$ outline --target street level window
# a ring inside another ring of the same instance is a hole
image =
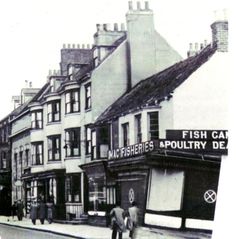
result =
[[[32,155],[31,153],[32,161],[32,165],[42,165],[43,163],[43,142],[39,141],[41,142],[36,142],[32,143],[32,151],[31,149]]]
[[[56,122],[60,121],[60,102],[58,101],[54,101],[49,103],[48,104],[48,110],[47,114],[48,118],[48,123],[52,122]]]
[[[86,148],[86,154],[91,154],[91,150],[92,146],[91,141],[91,130],[89,126],[87,126],[89,125],[85,126],[85,134]]]
[[[148,114],[149,116],[149,140],[155,140],[159,139],[159,113],[157,112],[152,112]]]
[[[129,123],[125,123],[123,124],[122,125],[123,139],[123,147],[125,147],[129,145]]]
[[[107,204],[111,205],[115,205],[116,203],[116,190],[115,186],[110,186],[106,188],[106,194]]]
[[[7,167],[7,153],[3,151],[2,153],[1,151],[1,156],[0,169],[6,169]]]
[[[86,85],[85,86],[85,109],[90,109],[91,107],[91,84],[90,83]]]
[[[66,185],[65,183],[66,189],[66,201],[69,202],[77,202],[77,203],[81,202],[81,174],[77,174],[79,175],[68,175],[66,178]]]
[[[137,114],[139,115],[135,115],[135,126],[136,140],[135,138],[136,142],[136,143],[140,143],[142,142],[142,138],[141,125],[141,114]]]
[[[59,135],[52,135],[54,136],[49,136],[48,139],[48,161],[56,161],[61,160],[60,150],[61,136]]]
[[[68,129],[65,131],[65,136],[66,140],[65,141],[65,145],[64,147],[66,151],[66,156],[69,157],[80,156],[81,152],[81,145],[80,147],[81,141],[81,131],[79,127],[78,128],[74,128]]]
[[[71,113],[79,112],[80,110],[80,93],[78,89],[77,90],[73,90],[66,92],[65,97],[66,97],[65,102],[66,114]]]
[[[35,112],[31,112],[31,128],[34,129],[42,129],[43,127],[43,112],[41,111],[33,111]]]

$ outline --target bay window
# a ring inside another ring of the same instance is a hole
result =
[[[32,160],[32,165],[42,165],[43,163],[43,142],[35,142],[33,143],[32,144],[32,148],[31,152]]]
[[[54,101],[49,103],[48,104],[48,113],[47,111],[48,115],[47,115],[48,117],[48,123],[52,122],[56,122],[60,121],[60,102],[58,101]]]
[[[68,129],[65,131],[65,136],[66,140],[64,148],[65,148],[66,152],[66,156],[69,157],[80,156],[81,152],[80,153],[81,149],[80,143],[81,139],[81,132],[79,126],[78,128],[74,128]]]
[[[43,127],[43,112],[41,111],[33,111],[35,112],[31,112],[31,128],[34,129],[42,129]]]
[[[56,161],[61,160],[60,147],[61,141],[60,143],[61,139],[61,136],[59,135],[52,135],[54,136],[49,136],[48,139],[48,161]]]
[[[70,113],[79,112],[80,110],[80,93],[78,89],[77,90],[73,90],[66,92],[65,97],[65,110],[66,114]]]

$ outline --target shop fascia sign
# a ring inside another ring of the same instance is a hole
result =
[[[166,130],[166,138],[153,141],[148,141],[108,151],[108,159],[115,159],[124,158],[141,155],[155,150],[161,150],[159,149],[170,150],[184,151],[186,152],[205,153],[209,152],[224,155],[226,155],[228,151],[228,130]]]

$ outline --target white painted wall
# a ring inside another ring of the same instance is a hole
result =
[[[182,84],[174,91],[173,102],[174,129],[227,129],[228,125],[227,121],[229,116],[228,111],[229,99],[228,101],[230,83],[228,82],[230,78],[229,74],[230,70],[229,57],[228,53],[223,53],[217,52],[212,56],[208,62],[207,62],[195,72]]]

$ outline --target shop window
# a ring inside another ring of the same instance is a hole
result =
[[[159,113],[157,112],[152,112],[148,114],[149,118],[149,140],[155,140],[159,139]]]
[[[31,128],[34,129],[42,129],[43,127],[43,112],[41,111],[33,111],[35,112],[31,112]]]
[[[80,110],[80,94],[78,88],[77,90],[73,90],[66,92],[65,97],[65,108],[66,114],[71,113],[79,112]]]
[[[174,211],[181,210],[184,186],[184,172],[179,170],[165,169],[152,169],[150,172],[149,185],[147,203],[147,209],[155,211]]]
[[[129,145],[129,123],[124,123],[126,124],[122,124],[123,139],[123,147],[125,147]]]
[[[43,163],[43,142],[35,142],[33,143],[32,144],[32,151],[31,149],[32,155],[31,153],[32,159],[32,165],[42,165]]]
[[[80,156],[81,154],[81,145],[80,147],[81,141],[81,132],[80,128],[70,128],[72,129],[67,129],[65,132],[65,136],[66,140],[65,141],[65,145],[64,147],[66,151],[66,156],[69,157]]]
[[[60,151],[61,137],[60,135],[55,135],[48,137],[48,161],[57,161],[61,159]]]
[[[79,175],[68,175],[66,178],[66,185],[65,183],[66,189],[65,188],[66,193],[66,201],[69,202],[77,202],[77,203],[81,202],[81,174],[77,174]]]
[[[137,114],[139,115],[135,115],[135,128],[136,140],[135,138],[136,142],[136,143],[140,143],[142,142],[142,138],[141,125],[141,114]]]
[[[47,115],[48,119],[48,123],[52,122],[56,122],[60,121],[60,102],[58,101],[54,101],[49,103],[48,104],[48,113]]]
[[[89,178],[89,209],[93,211],[105,211],[106,209],[106,192],[105,181],[105,177],[103,176],[98,176],[97,174],[97,176],[93,178]]]
[[[91,109],[91,85],[90,83],[86,85],[85,86],[85,109],[88,110],[86,109]]]
[[[92,148],[91,139],[91,130],[89,126],[85,126],[85,134],[86,148],[86,154],[91,154],[91,146]]]

